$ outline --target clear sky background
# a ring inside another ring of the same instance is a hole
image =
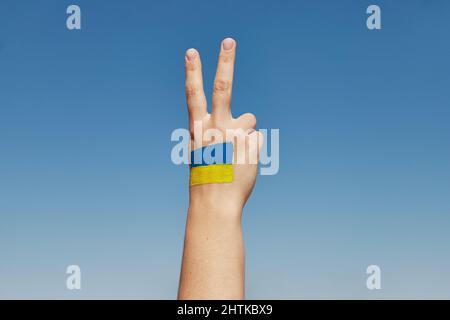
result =
[[[171,163],[171,130],[188,126],[184,92],[184,50],[193,46],[202,54],[205,86],[209,98],[221,39],[232,36],[238,44],[232,111],[236,116],[247,111],[256,113],[259,128],[280,128],[280,172],[274,176],[259,176],[256,187],[244,213],[247,298],[450,298],[450,2],[442,0],[386,1],[215,1],[60,1],[0,0],[0,298],[176,298],[188,197],[188,169]],[[366,6],[375,3],[382,8],[382,31],[369,31],[366,27]],[[65,268],[74,263],[82,268],[82,291],[67,291]],[[66,30],[66,7],[75,2],[82,9],[82,31]],[[372,263],[382,267],[382,290],[369,291],[366,287],[366,267]]]

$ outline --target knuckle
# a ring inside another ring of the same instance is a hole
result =
[[[231,82],[226,80],[220,79],[216,79],[214,82],[213,91],[216,92],[221,93],[226,92],[230,89],[231,85]]]
[[[229,63],[233,62],[234,57],[233,54],[229,53],[222,53],[219,58],[221,62],[225,63]]]
[[[257,120],[255,115],[251,113],[247,113],[247,118],[250,126],[254,127],[255,125],[256,127]]]
[[[191,62],[187,63],[186,63],[185,67],[187,71],[193,71],[197,69],[197,67],[195,63],[189,63]]]
[[[254,128],[256,127],[257,120],[255,115],[251,113],[244,113],[240,118],[240,122],[243,127]]]
[[[213,119],[212,122],[212,126],[213,128],[218,130],[222,132],[225,132],[227,128],[227,125],[222,121],[217,119]]]
[[[186,97],[192,97],[197,95],[199,91],[199,87],[194,85],[186,85],[185,87]]]

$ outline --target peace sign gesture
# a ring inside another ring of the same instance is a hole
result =
[[[256,178],[258,157],[262,142],[262,134],[256,131],[256,117],[250,113],[246,113],[235,119],[231,115],[231,103],[236,47],[236,41],[227,37],[221,44],[216,73],[213,87],[212,104],[212,112],[208,114],[207,101],[203,88],[202,67],[199,51],[192,49],[187,50],[185,59],[186,75],[186,96],[189,115],[189,126],[192,140],[191,149],[196,149],[218,142],[232,142],[234,146],[233,169],[233,181],[219,186],[215,184],[201,185],[197,187],[211,189],[220,188],[222,192],[231,192],[229,201],[236,202],[243,207],[253,187]],[[224,137],[221,141],[216,137],[220,134]],[[191,187],[192,185],[192,170],[191,172]],[[194,185],[191,189],[198,188]]]
[[[191,160],[189,209],[186,230],[184,250],[178,297],[182,299],[242,299],[244,295],[244,255],[241,222],[242,210],[253,188],[257,173],[257,165],[262,142],[262,134],[255,130],[256,119],[253,114],[247,113],[234,119],[231,112],[231,103],[236,44],[233,39],[228,38],[222,41],[214,83],[212,101],[212,113],[207,112],[207,102],[203,88],[201,60],[198,51],[194,49],[187,50],[185,59],[186,73],[186,92],[191,138]],[[214,149],[210,154],[214,161],[205,161],[205,152]],[[200,162],[194,160],[196,151],[200,151]],[[226,156],[217,156],[222,151]]]

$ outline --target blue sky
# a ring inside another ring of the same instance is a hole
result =
[[[24,1],[2,0],[0,6],[0,298],[176,298],[188,196],[188,169],[170,162],[171,130],[188,125],[184,96],[184,51],[193,46],[202,54],[205,88],[209,96],[221,39],[231,36],[237,40],[238,48],[232,107],[235,116],[248,111],[256,114],[259,128],[280,128],[280,172],[274,176],[259,176],[254,192],[244,212],[247,298],[450,298],[450,93],[450,23],[449,1],[225,1]],[[65,268],[72,263],[82,268],[82,291],[68,291],[65,286]],[[65,25],[67,5],[77,3],[82,9],[82,31],[68,31]],[[367,5],[377,3],[382,9],[382,30],[370,32],[365,25]],[[382,290],[367,291],[365,270],[372,263],[382,267]]]

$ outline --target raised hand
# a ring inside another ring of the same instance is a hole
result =
[[[186,69],[186,95],[189,114],[189,124],[191,135],[191,149],[197,150],[201,147],[224,142],[232,142],[234,147],[234,156],[231,164],[204,166],[206,178],[199,183],[193,183],[193,176],[196,169],[191,162],[191,178],[189,211],[187,220],[184,250],[178,298],[183,299],[242,299],[244,295],[244,255],[241,222],[242,210],[253,188],[256,178],[258,157],[262,142],[262,135],[255,130],[256,120],[254,115],[247,113],[234,120],[231,111],[231,103],[236,44],[233,39],[228,38],[223,41],[221,45],[212,98],[212,112],[208,113],[206,99],[203,86],[201,61],[198,51],[190,48],[186,53],[185,61]],[[208,183],[209,168],[221,168],[232,169],[233,176],[231,180],[224,179],[219,183]]]
[[[233,161],[234,181],[228,184],[207,184],[191,186],[191,199],[195,194],[209,192],[222,194],[221,198],[226,199],[226,205],[232,205],[242,209],[252,190],[256,179],[258,155],[262,144],[262,134],[255,131],[256,119],[252,113],[246,113],[235,119],[231,115],[231,103],[236,47],[236,42],[230,38],[226,38],[221,45],[213,88],[212,101],[212,112],[208,114],[207,103],[203,87],[202,70],[200,55],[196,49],[189,49],[186,53],[185,61],[186,73],[186,96],[189,115],[189,126],[192,138],[191,149],[196,149],[209,144],[220,142],[214,134],[215,130],[222,134],[223,140],[233,142],[234,148],[234,157]]]

